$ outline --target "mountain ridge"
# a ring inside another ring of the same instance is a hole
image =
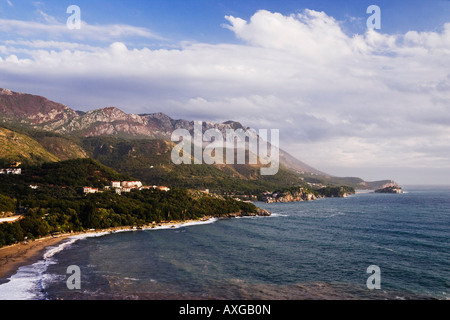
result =
[[[194,122],[182,119],[174,119],[161,112],[149,114],[128,114],[117,107],[109,107],[82,112],[75,111],[65,105],[51,101],[41,96],[15,92],[7,89],[0,89],[0,119],[8,123],[15,123],[21,126],[68,135],[72,135],[85,138],[89,137],[112,136],[136,139],[140,138],[161,139],[170,140],[172,132],[177,129],[186,129],[192,133],[194,129]],[[324,175],[326,174],[302,162],[280,149],[280,159],[282,164],[299,172],[305,172]],[[248,130],[249,128],[236,121],[229,120],[222,123],[203,122],[203,130],[217,129],[223,133],[228,129],[237,129],[241,128]]]
[[[74,137],[80,140],[98,137],[114,137],[119,139],[144,140],[152,139],[170,141],[172,132],[177,129],[185,129],[192,133],[194,129],[194,122],[182,119],[174,119],[161,112],[146,114],[129,114],[116,107],[111,106],[104,108],[91,110],[86,112],[76,111],[63,104],[51,101],[44,97],[25,93],[15,92],[8,89],[0,89],[0,122],[22,128],[37,130],[59,134],[63,137]],[[376,189],[388,186],[396,183],[390,180],[367,182],[359,178],[337,177],[330,175],[312,167],[294,157],[280,148],[280,166],[297,176],[293,181],[302,180],[309,183],[322,184],[349,185],[357,189]],[[241,129],[248,130],[249,128],[236,121],[229,120],[222,123],[202,122],[202,130],[216,129],[224,133],[228,129]],[[47,143],[47,147],[51,146],[54,153],[61,149],[56,138],[50,141],[40,140],[43,144]],[[239,176],[243,168],[235,166],[233,167],[221,167],[221,169]],[[253,179],[254,174],[252,169],[246,168],[247,179]],[[88,156],[81,151],[76,153],[72,158],[78,155]],[[70,155],[63,160],[71,159]]]

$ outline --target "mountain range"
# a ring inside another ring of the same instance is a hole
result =
[[[306,164],[280,149],[280,169],[277,175],[270,177],[259,176],[257,165],[216,165],[176,166],[171,162],[170,155],[174,144],[171,140],[172,132],[177,129],[186,129],[193,132],[195,122],[181,119],[176,120],[163,113],[143,114],[128,114],[116,107],[109,107],[86,112],[76,111],[63,104],[51,101],[44,97],[30,94],[16,92],[6,89],[0,89],[0,141],[5,151],[0,157],[4,162],[19,161],[30,164],[60,161],[79,158],[92,158],[121,172],[150,183],[164,183],[186,187],[209,188],[214,190],[244,192],[278,188],[308,183],[312,185],[345,185],[360,189],[375,189],[397,184],[390,180],[367,182],[357,177],[336,177],[325,173]],[[214,128],[222,132],[228,129],[250,129],[240,123],[232,120],[221,123],[204,122],[203,130]]]

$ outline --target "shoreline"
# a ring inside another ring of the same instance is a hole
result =
[[[16,274],[19,268],[23,266],[31,265],[41,259],[45,253],[48,247],[54,246],[59,244],[64,240],[73,235],[74,234],[65,234],[54,238],[48,237],[25,243],[21,243],[5,247],[0,249],[0,285],[9,281],[9,278]]]
[[[21,267],[31,265],[43,259],[46,252],[51,247],[59,246],[64,240],[77,237],[83,238],[91,236],[102,236],[122,232],[131,232],[136,231],[174,229],[196,225],[207,224],[213,223],[221,219],[227,219],[254,215],[245,215],[241,212],[220,217],[205,216],[197,220],[168,221],[139,226],[125,226],[103,229],[89,230],[82,232],[76,232],[54,235],[56,236],[49,236],[31,241],[28,241],[0,248],[0,285],[9,282],[11,277],[15,275]],[[272,214],[265,209],[259,208],[258,212],[254,216],[269,216]]]
[[[54,237],[50,236],[30,241],[24,242],[0,248],[0,285],[9,282],[10,278],[16,274],[20,267],[31,265],[43,259],[44,255],[48,248],[60,245],[65,240],[79,236],[90,236],[88,235],[101,236],[121,232],[129,232],[147,230],[175,229],[180,227],[215,222],[217,218],[209,217],[205,217],[199,220],[174,221],[158,223],[154,225],[147,225],[140,227],[135,227],[127,226],[104,229],[92,230],[81,232],[60,234]]]

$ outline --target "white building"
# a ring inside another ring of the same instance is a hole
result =
[[[127,187],[122,187],[122,192],[127,193],[131,192],[131,188]]]
[[[123,181],[121,184],[122,187],[125,187],[130,188],[135,187],[139,188],[143,186],[142,182],[140,181]]]
[[[111,187],[114,188],[120,188],[121,186],[121,185],[120,181],[112,181],[111,183]]]
[[[83,189],[85,194],[94,194],[99,192],[98,188],[84,187]]]

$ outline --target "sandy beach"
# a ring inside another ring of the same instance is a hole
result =
[[[22,243],[11,246],[0,248],[0,284],[6,282],[8,278],[15,274],[21,266],[30,265],[42,258],[45,252],[47,247],[54,246],[71,236],[71,233],[66,235],[62,235],[58,237],[49,237],[25,243]]]

